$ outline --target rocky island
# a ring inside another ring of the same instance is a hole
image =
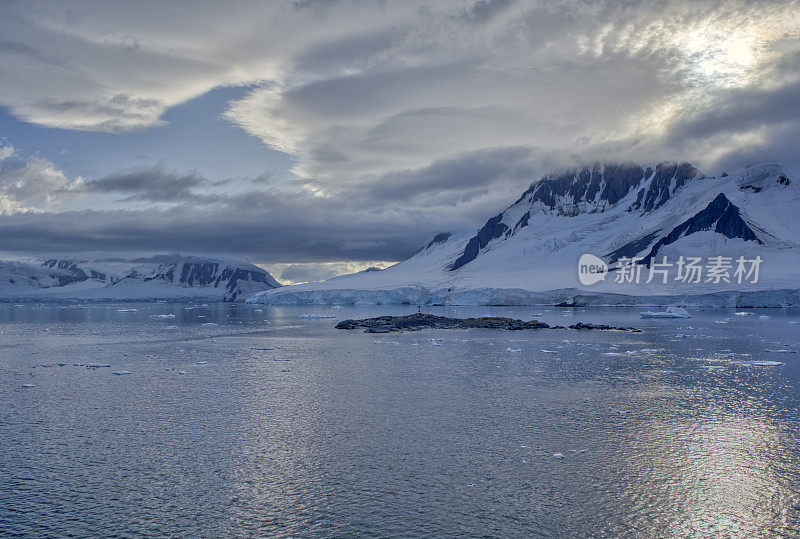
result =
[[[384,333],[408,331],[415,331],[425,329],[494,329],[507,330],[554,329],[601,330],[635,332],[642,332],[638,329],[627,327],[617,327],[580,322],[569,326],[552,326],[536,320],[525,321],[504,317],[454,318],[425,314],[413,314],[402,316],[385,316],[356,320],[350,319],[339,322],[335,328],[350,330],[360,328],[365,328],[365,333]]]

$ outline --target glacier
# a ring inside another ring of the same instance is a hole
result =
[[[691,164],[663,162],[649,165],[629,164],[589,165],[548,175],[533,183],[514,203],[473,232],[461,234],[440,233],[412,257],[384,270],[339,276],[323,281],[265,290],[248,296],[247,302],[280,305],[410,304],[415,305],[558,305],[569,306],[616,305],[668,306],[676,303],[722,307],[784,307],[800,305],[800,184],[781,163],[754,164],[735,174],[707,177]],[[646,277],[659,261],[695,257],[704,259],[719,257],[761,259],[758,282],[684,282],[680,281],[618,282],[625,261],[637,257],[642,275]],[[609,266],[608,278],[588,287],[580,282],[577,261],[585,253],[594,254]]]

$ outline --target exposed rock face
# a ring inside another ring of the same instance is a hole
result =
[[[728,238],[737,238],[758,243],[763,243],[741,216],[739,208],[730,202],[724,194],[720,193],[708,206],[676,227],[656,243],[642,260],[642,264],[648,265],[652,259],[658,252],[660,248],[675,242],[680,238],[702,231],[712,230]]]
[[[132,271],[126,278],[131,279],[140,279],[145,282],[159,280],[186,287],[202,288],[206,287],[215,288],[224,287],[226,291],[224,301],[234,301],[239,295],[269,288],[275,288],[280,286],[271,276],[268,272],[258,267],[244,264],[235,265],[197,257],[186,257],[173,262],[160,264],[149,272]]]
[[[453,272],[474,260],[495,240],[512,236],[521,229],[527,227],[533,214],[540,213],[566,217],[575,217],[583,214],[603,212],[615,206],[638,189],[635,201],[627,208],[627,212],[638,212],[643,215],[657,210],[690,181],[701,176],[698,170],[689,163],[664,163],[645,168],[636,164],[597,164],[546,176],[532,185],[515,203],[502,213],[488,220],[468,242],[462,253],[449,268]]]
[[[63,286],[77,282],[82,282],[91,279],[103,282],[110,282],[114,279],[105,272],[101,272],[91,268],[82,267],[72,260],[66,259],[59,259],[51,258],[42,263],[42,267],[61,271],[53,274],[53,277],[58,279],[58,286]]]
[[[568,329],[562,326],[552,326],[536,320],[525,321],[503,317],[489,317],[460,319],[426,314],[414,314],[405,316],[386,316],[357,320],[343,320],[336,325],[336,329],[347,329],[366,328],[365,333],[383,333],[409,331],[415,331],[423,329],[497,329],[514,331],[518,330],[541,329]],[[641,331],[634,328],[621,328],[604,325],[578,323],[568,327],[569,329],[584,330],[612,330],[636,332]]]

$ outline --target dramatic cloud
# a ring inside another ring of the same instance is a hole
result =
[[[145,133],[163,128],[176,106],[221,87],[239,87],[214,113],[232,130],[248,133],[282,156],[281,168],[264,165],[263,175],[251,178],[201,176],[190,164],[187,171],[120,161],[117,173],[77,179],[41,156],[21,157],[13,150],[0,150],[0,213],[0,229],[6,249],[65,250],[191,251],[236,254],[255,261],[288,264],[401,259],[439,231],[470,229],[514,200],[530,181],[554,168],[590,161],[687,159],[711,174],[759,160],[779,160],[800,172],[800,3],[796,0],[599,1],[413,0],[398,2],[363,0],[217,3],[177,1],[145,7],[131,2],[6,2],[0,25],[0,104],[18,119],[41,126],[97,133]],[[286,266],[287,280],[311,279],[340,268]],[[154,163],[169,154],[169,145],[151,150]]]
[[[37,157],[25,159],[20,156],[12,146],[0,146],[0,214],[10,214],[41,210],[50,207],[56,199],[63,199],[73,195],[83,181],[79,178],[71,180],[48,160]]]

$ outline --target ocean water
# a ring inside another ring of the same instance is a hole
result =
[[[565,325],[580,321],[641,327],[644,333],[549,331],[436,330],[397,334],[371,334],[333,329],[337,319],[415,312],[416,307],[283,308],[226,304],[150,304],[0,305],[0,536],[159,536],[580,537],[767,537],[800,535],[800,434],[800,324],[800,310],[764,310],[743,317],[722,309],[698,311],[688,320],[642,320],[634,309],[491,308],[425,308],[426,312],[456,316],[501,315]],[[304,314],[330,315],[335,318],[306,318]]]

